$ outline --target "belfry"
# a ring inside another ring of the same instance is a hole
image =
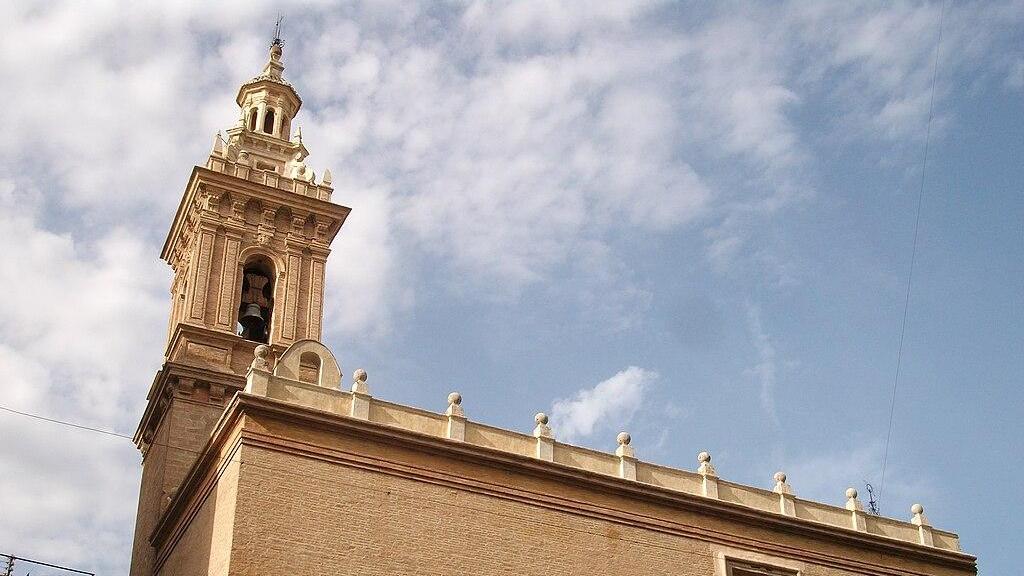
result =
[[[149,391],[148,404],[136,434],[136,442],[145,457],[132,564],[132,575],[150,574],[153,558],[147,538],[233,394],[243,388],[256,345],[267,344],[278,354],[300,339],[321,339],[325,266],[332,242],[350,210],[331,202],[331,173],[325,170],[320,180],[305,163],[308,152],[293,122],[303,102],[295,90],[283,77],[282,42],[275,40],[262,73],[241,85],[236,100],[240,110],[238,122],[223,135],[217,133],[206,165],[194,167],[160,255],[174,270],[165,361]]]
[[[275,40],[264,70],[238,90],[238,124],[216,136],[208,159],[193,170],[161,254],[172,267],[171,312],[164,362],[153,382],[135,440],[144,457],[131,569],[131,576],[382,575],[460,574],[487,576],[681,575],[686,576],[974,576],[976,559],[960,550],[959,536],[933,526],[917,503],[908,522],[867,513],[855,489],[837,487],[835,505],[798,497],[801,479],[778,471],[764,488],[725,480],[722,464],[694,446],[695,469],[672,468],[643,460],[643,444],[624,431],[608,439],[610,451],[582,447],[558,440],[558,425],[542,413],[522,419],[523,431],[502,429],[469,419],[461,393],[438,394],[437,412],[375,398],[365,369],[355,369],[347,386],[337,357],[321,342],[325,268],[331,245],[350,211],[332,202],[331,176],[326,169],[319,179],[305,162],[308,154],[294,121],[303,101],[282,76],[282,44]],[[490,404],[500,405],[502,390],[494,388]]]

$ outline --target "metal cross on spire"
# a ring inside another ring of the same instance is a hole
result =
[[[272,45],[283,46],[284,42],[281,37],[281,31],[282,27],[283,15],[279,14],[275,24],[274,38],[272,44]]]

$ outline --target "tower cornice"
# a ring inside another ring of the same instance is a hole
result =
[[[268,208],[286,206],[297,212],[325,218],[323,244],[330,245],[352,209],[320,198],[294,192],[281,187],[295,189],[297,183],[299,188],[319,193],[322,189],[329,194],[329,188],[311,186],[271,173],[253,174],[254,170],[245,169],[246,176],[252,175],[252,179],[244,178],[208,168],[195,165],[161,251],[161,258],[174,265],[174,253],[178,242],[182,240],[190,215],[195,214],[200,218],[202,211],[210,209],[208,202],[210,198],[223,192],[262,202]],[[262,182],[252,180],[259,177]]]
[[[293,113],[297,113],[302,105],[302,99],[292,85],[282,79],[275,79],[266,75],[261,75],[253,78],[240,86],[239,90],[236,97],[236,103],[240,106],[244,105],[247,95],[262,91],[279,96],[285,97],[292,106]]]

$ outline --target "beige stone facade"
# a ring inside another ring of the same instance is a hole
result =
[[[834,506],[801,499],[783,473],[776,474],[772,490],[745,486],[721,478],[708,453],[698,455],[692,471],[646,463],[626,432],[616,436],[608,453],[560,443],[545,414],[538,414],[528,434],[496,428],[468,419],[461,394],[451,393],[444,411],[433,412],[376,399],[366,372],[358,369],[347,386],[335,356],[320,343],[324,268],[330,244],[349,211],[330,202],[329,179],[316,184],[300,139],[288,139],[301,99],[281,77],[280,46],[274,46],[266,70],[239,91],[240,121],[226,138],[218,135],[206,167],[194,170],[162,255],[175,269],[167,361],[155,380],[137,437],[144,461],[132,575],[383,574],[573,575],[614,574],[668,574],[685,576],[818,575],[974,575],[976,559],[961,551],[957,535],[931,526],[918,505],[907,522],[866,514],[852,488]],[[269,279],[257,321],[268,321],[261,338],[239,336],[238,324],[246,310],[244,277],[251,269]]]

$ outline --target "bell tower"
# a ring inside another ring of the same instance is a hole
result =
[[[206,165],[194,167],[160,255],[173,268],[170,314],[164,364],[154,379],[135,440],[144,458],[131,571],[132,576],[151,575],[154,553],[148,538],[233,394],[245,386],[245,374],[257,345],[266,343],[277,354],[299,339],[321,340],[325,268],[330,246],[351,210],[331,202],[331,173],[325,170],[320,180],[304,162],[309,154],[293,122],[303,102],[296,91],[282,76],[283,41],[275,37],[263,72],[240,86],[236,99],[240,114],[234,127],[216,135]]]

